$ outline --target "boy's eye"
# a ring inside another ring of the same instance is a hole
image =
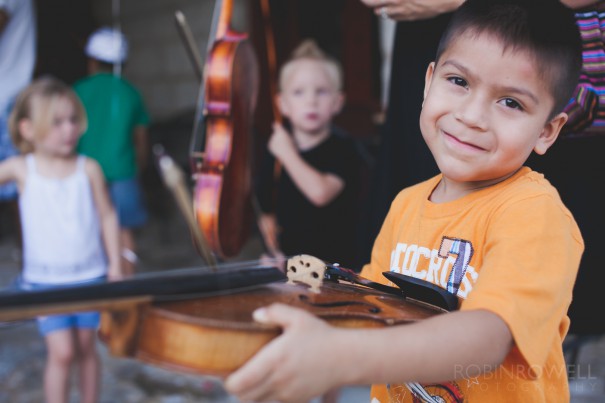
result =
[[[449,81],[455,85],[463,87],[465,87],[465,89],[468,85],[467,81],[462,78],[455,76],[453,77],[449,77],[448,80]]]
[[[517,101],[513,99],[509,98],[505,98],[502,100],[501,101],[503,105],[509,108],[521,110],[525,110],[524,109],[521,104]]]

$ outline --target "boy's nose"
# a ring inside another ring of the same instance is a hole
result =
[[[313,104],[317,102],[318,98],[319,97],[315,94],[308,94],[308,96],[306,98],[306,102],[310,104]]]
[[[468,95],[463,101],[458,104],[455,113],[455,117],[466,125],[470,127],[485,128],[487,113],[488,102],[483,97],[476,95]]]

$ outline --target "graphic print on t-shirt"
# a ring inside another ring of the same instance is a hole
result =
[[[474,251],[471,242],[457,238],[445,237],[445,235],[442,239],[439,251],[439,257],[446,259],[451,254],[457,255],[457,257],[450,274],[447,285],[447,291],[455,295],[457,295],[458,290],[465,274]]]

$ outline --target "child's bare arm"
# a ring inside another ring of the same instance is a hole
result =
[[[25,165],[22,156],[17,156],[6,159],[0,162],[0,185],[12,181],[16,181],[20,188],[23,181],[25,174]]]
[[[96,207],[99,215],[103,240],[109,262],[108,275],[109,279],[118,279],[122,277],[121,261],[120,256],[120,249],[119,226],[116,212],[112,203],[109,197],[103,173],[98,163],[90,159],[86,159],[86,172],[90,180]]]
[[[269,149],[274,156],[279,160],[290,176],[297,187],[311,203],[317,206],[323,206],[331,202],[344,188],[345,184],[342,178],[334,174],[321,172],[305,161],[300,155],[292,138],[281,125],[277,124],[274,127],[274,131],[269,142]]]
[[[479,372],[494,369],[502,362],[512,346],[512,336],[507,326],[500,317],[490,312],[481,310],[456,312],[442,315],[412,324],[379,329],[346,329],[333,327],[303,311],[283,305],[275,305],[254,314],[257,320],[278,324],[284,328],[283,334],[265,347],[245,365],[226,380],[226,389],[245,401],[307,401],[336,386],[352,384],[419,382],[436,382],[458,378],[476,376]]]
[[[274,213],[261,213],[258,217],[258,227],[262,233],[263,239],[266,245],[268,252],[275,257],[283,255],[280,249],[278,238],[279,234],[279,226],[277,222],[277,219]]]

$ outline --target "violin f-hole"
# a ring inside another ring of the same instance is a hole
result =
[[[331,308],[349,306],[361,306],[366,307],[368,312],[373,314],[377,314],[381,313],[381,308],[373,304],[367,302],[359,301],[344,301],[328,302],[322,303],[312,302],[308,295],[301,294],[299,296],[299,300],[304,303],[314,307],[321,308]]]

